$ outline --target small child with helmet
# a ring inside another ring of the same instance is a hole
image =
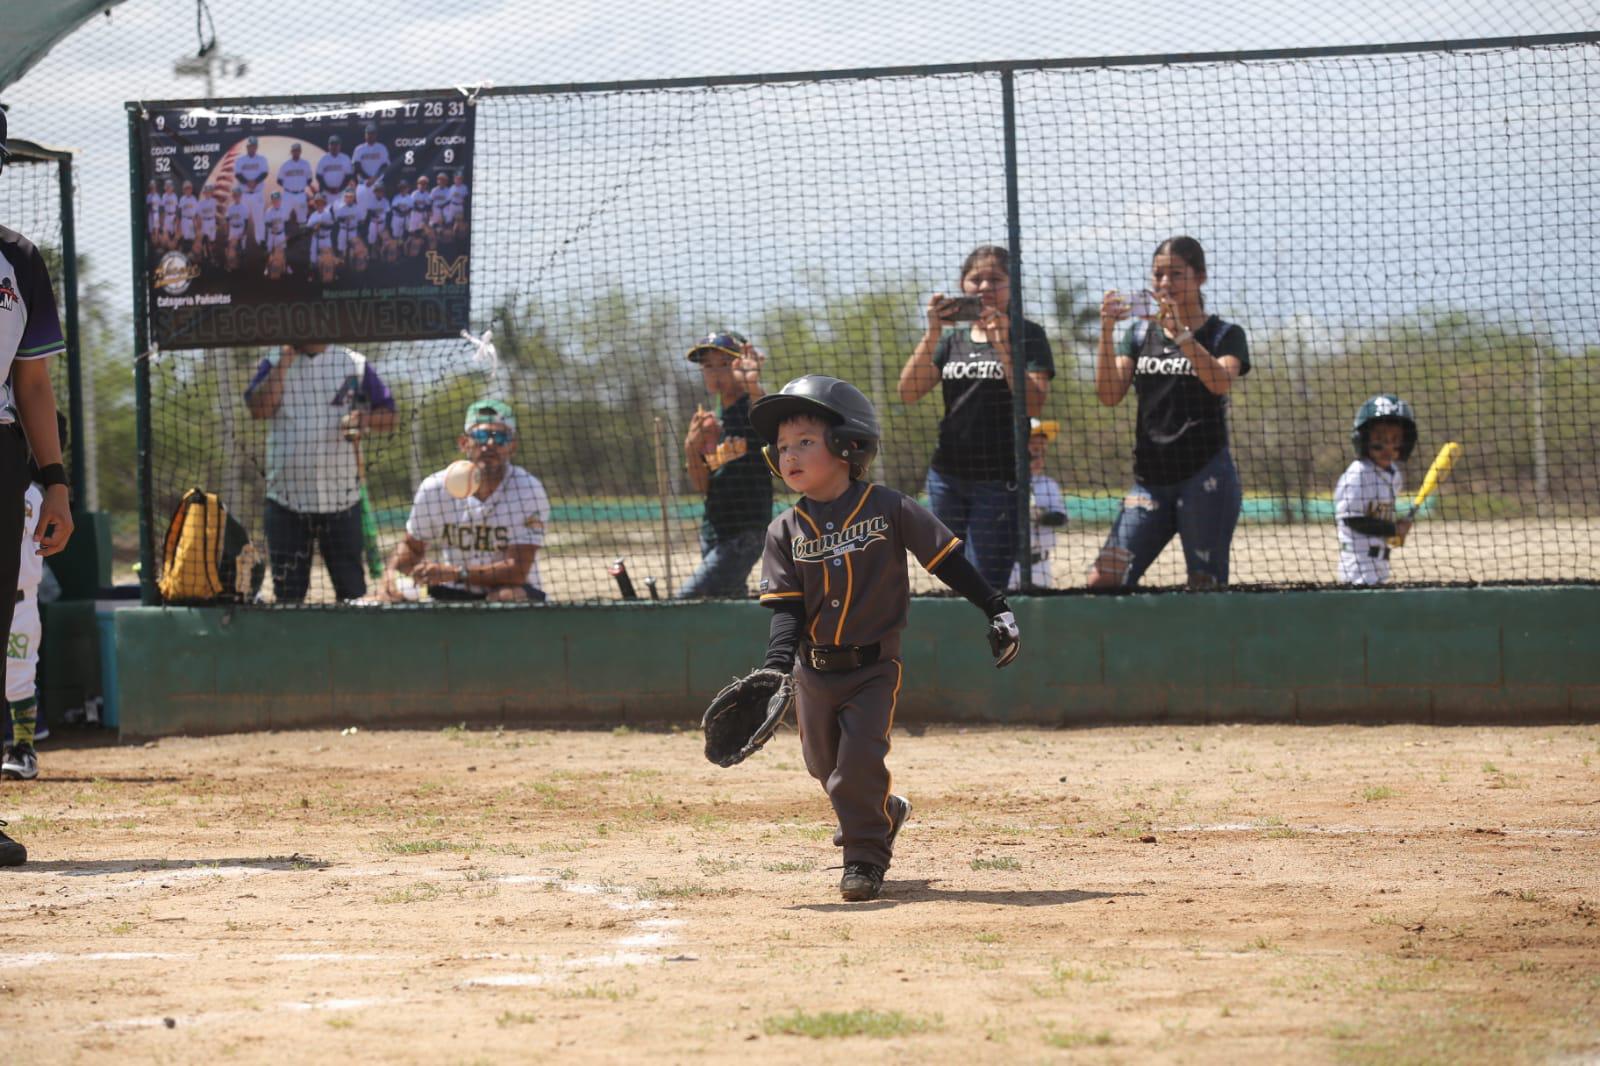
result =
[[[867,480],[866,471],[879,449],[882,430],[873,404],[853,385],[833,377],[806,374],[756,401],[749,410],[750,425],[766,444],[763,453],[770,468],[800,499],[766,528],[759,601],[772,610],[765,668],[793,674],[795,706],[806,770],[825,788],[839,822],[834,843],[843,849],[842,898],[853,902],[878,897],[898,833],[912,810],[909,801],[892,791],[886,759],[896,703],[904,681],[899,642],[911,600],[906,558],[908,550],[929,573],[982,609],[989,620],[988,641],[997,668],[1012,662],[1021,640],[1011,609],[960,550],[962,543],[937,517],[910,498]]]
[[[1058,531],[1067,525],[1069,519],[1060,485],[1045,472],[1045,457],[1048,446],[1059,433],[1059,421],[1031,418],[1028,444],[1031,480],[1030,547],[1030,574],[1033,588],[1049,588],[1053,585],[1050,562]],[[1014,562],[1007,591],[1016,591],[1021,589],[1021,566]]]
[[[1403,463],[1411,456],[1418,438],[1415,414],[1410,404],[1396,396],[1387,394],[1370,397],[1359,409],[1352,424],[1351,441],[1357,457],[1339,478],[1335,490],[1336,527],[1340,545],[1338,582],[1351,585],[1370,586],[1385,584],[1390,580],[1390,537],[1403,537],[1412,524],[1410,519],[1398,519],[1395,506],[1404,493]]]

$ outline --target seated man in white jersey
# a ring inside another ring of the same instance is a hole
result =
[[[425,479],[417,491],[404,538],[391,559],[383,583],[384,598],[396,603],[407,598],[401,574],[427,589],[431,599],[444,602],[487,601],[545,601],[536,557],[544,544],[550,502],[541,481],[511,461],[517,445],[517,420],[511,407],[500,400],[485,399],[469,406],[458,444],[471,469],[456,464]]]

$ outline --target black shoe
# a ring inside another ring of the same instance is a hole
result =
[[[15,780],[32,780],[38,776],[37,756],[31,744],[15,744],[7,747],[0,761],[0,778]]]
[[[8,837],[4,832],[0,830],[0,866],[20,866],[26,862],[27,852],[24,846]],[[0,820],[0,827],[4,827],[7,823]]]
[[[892,794],[889,798],[889,811],[891,819],[891,830],[886,842],[887,847],[892,856],[894,846],[898,833],[911,814],[912,806],[909,800],[902,796]]]
[[[873,863],[863,862],[845,863],[843,876],[840,885],[841,897],[848,901],[865,901],[875,899],[880,893],[886,868]]]

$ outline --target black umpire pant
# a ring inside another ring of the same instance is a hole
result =
[[[14,612],[25,526],[25,496],[30,478],[26,440],[19,424],[0,424],[0,606],[0,613],[4,619],[4,627],[0,633],[9,633]]]

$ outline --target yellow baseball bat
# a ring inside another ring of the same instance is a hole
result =
[[[1422,507],[1437,489],[1440,483],[1447,477],[1463,451],[1462,446],[1456,442],[1449,442],[1442,446],[1438,454],[1428,470],[1414,498],[1411,512],[1414,518],[1420,515]],[[1391,547],[1399,547],[1404,545],[1404,537],[1397,535],[1388,540]]]

